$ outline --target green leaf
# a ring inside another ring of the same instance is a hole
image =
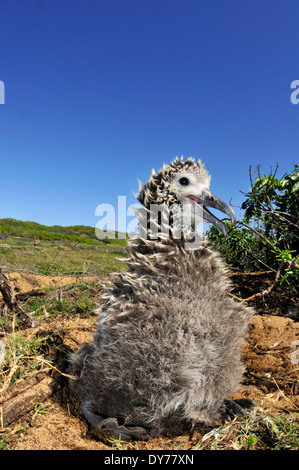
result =
[[[293,193],[299,190],[299,180],[297,183],[296,182],[292,188],[291,192]]]

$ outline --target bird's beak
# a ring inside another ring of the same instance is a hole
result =
[[[235,214],[232,208],[227,204],[209,191],[205,190],[200,196],[188,196],[188,198],[203,206],[203,218],[204,222],[211,223],[225,236],[227,235],[227,230],[225,224],[211,213],[207,207],[211,207],[216,209],[228,215],[231,220],[231,224],[234,225],[236,218]]]

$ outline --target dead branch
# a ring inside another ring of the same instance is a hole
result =
[[[288,396],[286,396],[279,386],[277,382],[273,376],[273,380],[277,388],[282,394],[287,401],[297,410],[299,410],[299,409]]]
[[[15,295],[18,300],[22,300],[23,301],[29,298],[29,297],[38,296],[45,296],[46,294],[46,292],[41,290],[31,290],[31,291],[16,293]]]
[[[17,394],[14,394],[6,400],[0,403],[0,428],[5,428],[25,415],[33,409],[37,403],[40,403],[49,397],[57,390],[58,386],[57,381],[51,377],[40,374],[26,382],[19,389]]]
[[[230,272],[226,274],[231,277],[232,276],[259,276],[267,274],[271,274],[273,271],[274,270],[270,270],[266,271],[250,272]],[[276,272],[275,270],[274,272]]]
[[[23,379],[18,383],[6,390],[0,393],[0,408],[6,402],[10,401],[14,397],[19,395],[23,393],[34,386],[45,378],[49,376],[48,371],[50,370],[48,369],[42,371],[38,371],[29,376],[27,379]]]
[[[277,283],[279,279],[281,271],[285,263],[285,261],[283,261],[279,267],[276,273],[276,275],[274,281],[268,288],[261,292],[251,295],[251,296],[244,299],[242,299],[234,295],[235,294],[228,293],[228,295],[239,301],[243,302],[247,302],[255,299],[261,297],[263,297],[270,294]]]
[[[2,272],[2,268],[0,268],[0,291],[2,294],[4,302],[10,310],[12,310],[21,320],[27,326],[32,327],[36,326],[34,321],[29,314],[24,311],[17,301],[15,293],[13,288],[7,275]]]

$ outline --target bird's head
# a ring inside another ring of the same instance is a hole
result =
[[[159,205],[165,204],[169,207],[175,204],[190,204],[201,208],[200,214],[204,222],[211,223],[222,233],[226,236],[226,229],[225,224],[212,213],[208,208],[214,208],[228,215],[233,225],[235,222],[235,214],[232,208],[209,190],[211,178],[204,165],[200,160],[196,161],[191,157],[184,161],[182,156],[181,160],[177,158],[169,165],[164,165],[162,169],[157,173],[153,170],[149,181],[144,185],[140,184],[137,200],[149,210],[152,204]],[[199,223],[200,219],[195,221]]]

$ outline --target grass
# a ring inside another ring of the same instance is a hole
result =
[[[49,335],[36,335],[35,332],[27,337],[23,335],[20,331],[14,332],[8,336],[5,342],[5,351],[4,362],[0,370],[0,393],[3,393],[19,381],[34,372],[45,369],[45,364],[43,359],[44,353],[43,347],[48,349],[47,345],[49,340]]]
[[[106,274],[110,272],[116,272],[126,269],[126,264],[118,259],[126,257],[127,240],[119,238],[100,240],[96,237],[94,228],[86,226],[77,226],[65,227],[57,226],[49,227],[33,222],[26,222],[13,219],[0,219],[0,266],[10,270],[23,270],[48,275],[58,275],[91,273]]]
[[[23,309],[34,317],[42,317],[46,316],[52,318],[62,315],[65,319],[79,313],[81,317],[88,316],[96,309],[96,301],[90,296],[93,289],[94,282],[90,281],[91,282],[84,282],[59,288],[51,288],[45,289],[45,296],[29,297],[22,305]]]
[[[37,415],[42,414],[47,414],[50,412],[46,410],[50,405],[49,404],[37,403],[34,408],[34,412],[31,419],[32,419],[33,422],[35,420]]]
[[[258,405],[249,413],[246,418],[237,418],[221,427],[212,429],[209,433],[205,434],[197,444],[191,450],[299,450],[299,425],[298,416],[290,413],[286,414],[270,414],[265,411]]]
[[[5,429],[4,427],[4,429],[0,427],[0,451],[3,450],[9,450],[9,443],[15,436],[16,438],[17,433],[23,431],[27,428],[27,424],[21,424],[23,425],[18,425],[13,428]]]
[[[40,241],[39,246],[34,246],[33,240],[28,239],[24,240],[15,237],[11,237],[5,241],[5,246],[0,246],[0,266],[12,271],[19,271],[23,270],[36,273],[47,275],[88,274],[99,274],[104,275],[113,272],[117,272],[126,269],[125,263],[118,258],[126,258],[125,246],[120,252],[119,246],[112,244],[107,248],[100,247],[97,251],[93,247],[97,245],[84,245],[76,246],[69,242],[56,244],[56,242]]]
[[[6,218],[4,219],[0,219],[0,233],[4,238],[7,236],[13,236],[37,240],[64,241],[62,242],[69,241],[82,244],[92,245],[100,243],[107,245],[113,242],[109,238],[114,238],[113,243],[121,246],[126,244],[126,234],[122,233],[108,231],[106,232],[97,228],[97,232],[100,237],[100,240],[96,235],[94,227],[80,225],[63,227],[58,225],[52,226],[48,226],[29,221],[22,221],[10,218]]]

